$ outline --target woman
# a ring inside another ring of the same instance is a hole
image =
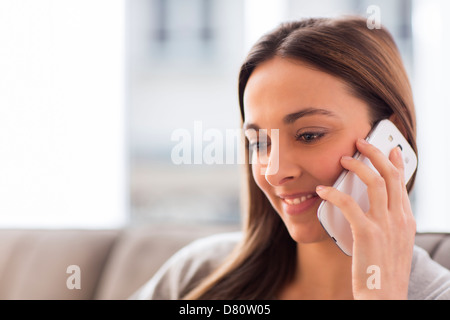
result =
[[[242,235],[221,236],[198,241],[176,254],[142,290],[137,297],[159,299],[442,299],[450,298],[450,272],[432,261],[424,251],[414,246],[416,227],[408,196],[414,182],[414,176],[405,187],[400,149],[394,149],[387,158],[375,147],[363,140],[378,121],[388,119],[395,123],[417,153],[414,106],[410,84],[394,41],[385,29],[369,30],[361,17],[335,19],[311,19],[283,24],[262,38],[255,44],[241,68],[239,79],[239,99],[243,126],[247,134],[246,144],[253,152],[253,160],[258,159],[259,148],[267,148],[269,161],[252,161],[247,170],[248,195]],[[317,217],[317,210],[322,200],[327,200],[340,208],[351,225],[354,241],[352,258],[343,254],[322,228]],[[370,210],[363,213],[355,200],[331,187],[344,168],[353,171],[367,184],[370,201]],[[357,151],[368,157],[381,175],[351,157]],[[267,145],[257,139],[250,129],[268,129]],[[370,266],[377,266],[377,287],[368,285]],[[273,129],[279,130],[277,140],[270,136]],[[278,167],[272,171],[275,161]]]

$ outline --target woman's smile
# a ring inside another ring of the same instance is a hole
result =
[[[289,194],[282,194],[278,196],[282,201],[282,205],[283,211],[290,215],[296,215],[306,213],[311,207],[315,206],[318,201],[321,201],[316,192],[302,192],[304,193]]]

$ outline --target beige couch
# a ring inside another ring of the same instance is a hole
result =
[[[212,234],[239,230],[238,226],[204,226],[157,226],[129,227],[119,230],[12,230],[6,229],[0,230],[0,299],[126,299],[151,277],[158,268],[176,251],[195,239]],[[416,239],[416,243],[426,249],[436,261],[450,269],[450,234],[419,234]],[[75,274],[68,267],[73,265],[78,266],[80,271],[78,280],[81,288],[68,289],[67,280]]]

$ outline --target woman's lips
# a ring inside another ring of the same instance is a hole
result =
[[[310,199],[315,195],[311,194],[307,194],[309,195],[304,195],[299,197],[293,198],[285,198],[284,201],[288,203],[290,205],[297,205],[304,202],[309,199]]]
[[[282,204],[284,211],[288,214],[292,215],[296,215],[301,214],[307,211],[316,204],[316,202],[321,198],[314,192],[309,193],[302,193],[290,195],[282,195],[278,196],[282,199]]]

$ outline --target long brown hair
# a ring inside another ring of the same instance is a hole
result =
[[[344,17],[342,18],[314,18],[281,24],[278,28],[263,36],[253,47],[241,67],[239,77],[239,100],[242,122],[245,120],[243,96],[247,82],[253,71],[260,64],[276,56],[300,60],[319,70],[326,72],[344,81],[353,94],[367,103],[371,111],[372,125],[383,119],[392,118],[417,153],[415,112],[411,87],[400,54],[390,33],[385,28],[369,30],[364,19],[357,17]],[[289,234],[283,222],[266,197],[256,184],[252,175],[251,165],[247,163],[245,177],[247,189],[246,206],[244,210],[243,239],[224,264],[184,297],[189,299],[273,299],[279,291],[293,276],[296,262],[296,244]],[[408,185],[408,192],[413,187],[414,176]],[[245,141],[247,157],[248,157],[248,141]]]

